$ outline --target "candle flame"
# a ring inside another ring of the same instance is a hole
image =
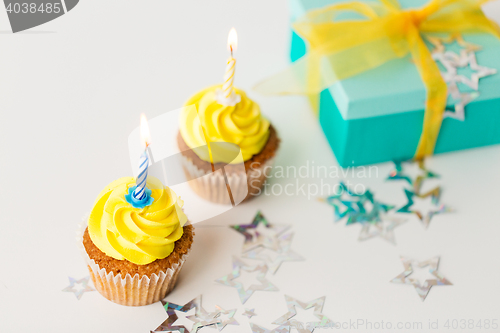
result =
[[[140,133],[142,141],[145,143],[146,147],[148,147],[149,146],[151,142],[151,138],[149,128],[147,119],[145,115],[143,114],[141,114],[140,129]]]
[[[235,29],[233,28],[231,28],[230,32],[229,32],[227,45],[229,50],[232,54],[233,51],[236,51],[237,45],[237,34]]]

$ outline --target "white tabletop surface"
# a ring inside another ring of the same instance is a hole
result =
[[[141,111],[151,118],[179,108],[190,95],[199,89],[221,81],[227,56],[226,35],[232,25],[238,30],[236,85],[246,90],[261,106],[264,113],[277,128],[283,142],[275,165],[300,167],[309,164],[332,167],[338,165],[304,97],[264,97],[250,91],[255,83],[287,65],[289,42],[287,1],[127,1],[82,1],[67,15],[23,33],[11,34],[6,13],[1,10],[0,31],[0,111],[1,162],[0,183],[0,332],[147,332],[157,327],[167,316],[160,303],[138,308],[121,306],[108,301],[96,292],[85,293],[81,299],[61,290],[68,285],[68,277],[81,278],[89,275],[74,241],[76,225],[90,209],[96,196],[106,184],[117,178],[131,175],[127,139],[137,125]],[[263,195],[198,225],[192,253],[182,272],[177,287],[166,299],[181,305],[202,294],[204,308],[212,312],[215,304],[227,309],[236,308],[239,326],[226,326],[225,332],[250,332],[249,320],[242,315],[244,308],[255,308],[256,315],[250,321],[270,329],[276,328],[271,322],[287,312],[284,294],[306,302],[326,295],[323,313],[333,321],[344,323],[360,320],[397,323],[423,322],[422,332],[438,331],[428,327],[429,321],[439,321],[439,331],[496,332],[500,329],[445,329],[446,320],[500,321],[500,270],[498,238],[500,227],[498,216],[500,145],[439,155],[428,160],[428,168],[442,175],[443,201],[457,212],[436,216],[426,231],[415,216],[408,216],[409,222],[395,230],[398,245],[394,246],[380,239],[358,242],[359,225],[334,224],[332,208],[315,200],[320,195]],[[280,289],[274,292],[256,292],[244,306],[240,302],[235,289],[217,284],[213,280],[230,273],[232,255],[240,256],[243,237],[226,226],[250,221],[259,209],[273,223],[290,224],[295,235],[292,247],[305,261],[284,263],[277,273],[267,278]],[[400,255],[422,260],[441,255],[440,271],[454,286],[433,287],[424,303],[412,287],[388,283],[403,270]],[[383,182],[392,164],[377,164],[378,174],[368,178],[348,177],[352,182],[367,185],[381,201],[404,205],[403,182]],[[310,176],[306,178],[273,178],[270,184],[297,185],[321,184],[320,178]],[[486,6],[487,14],[500,20],[499,2]],[[312,310],[299,312],[300,320],[312,321]],[[322,180],[329,185],[338,184],[339,178],[330,177]],[[345,332],[374,332],[362,326]],[[183,197],[188,207],[190,195]]]

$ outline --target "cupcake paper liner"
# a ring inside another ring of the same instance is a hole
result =
[[[182,155],[182,166],[189,184],[192,189],[201,197],[212,202],[220,204],[231,204],[231,200],[228,191],[225,178],[221,169],[214,172],[201,170],[194,164],[190,158]],[[226,172],[227,181],[235,204],[248,200],[258,195],[266,180],[267,176],[265,171],[274,164],[274,156],[263,163],[257,168],[250,168],[245,172],[241,171],[237,172]]]
[[[86,216],[78,226],[77,235],[77,244],[84,259],[89,269],[90,275],[95,287],[103,296],[109,300],[122,305],[133,306],[139,306],[151,304],[159,301],[165,297],[174,287],[181,269],[189,253],[183,255],[179,261],[166,271],[162,271],[158,274],[154,273],[150,276],[136,274],[132,277],[128,272],[123,278],[121,273],[115,274],[112,272],[107,272],[105,268],[101,268],[94,260],[89,257],[83,244],[83,236],[88,221]]]

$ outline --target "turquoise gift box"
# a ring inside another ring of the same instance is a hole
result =
[[[404,160],[412,158],[415,153],[422,130],[426,95],[424,86],[411,57],[393,60],[379,67],[337,83],[320,93],[319,110],[319,119],[321,126],[338,162],[342,167],[363,165],[394,160]],[[453,118],[444,118],[435,147],[435,153],[440,153],[500,143],[500,74],[495,74],[479,80],[479,96],[465,106],[465,120],[461,121]],[[479,45],[482,49],[476,52],[478,65],[500,69],[500,40],[491,34],[467,34],[463,36],[467,42]],[[346,1],[338,0],[289,0],[292,22],[305,14],[309,10]],[[306,54],[307,46],[303,39],[292,30],[291,51],[291,60],[294,61]],[[426,0],[399,0],[403,8],[418,8],[425,4]],[[470,92],[473,90],[459,83],[460,92]]]

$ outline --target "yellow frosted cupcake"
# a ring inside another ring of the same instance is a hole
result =
[[[222,85],[217,85],[205,89],[197,93],[187,101],[180,117],[180,129],[177,140],[179,148],[183,157],[183,166],[190,185],[195,192],[203,198],[216,203],[229,204],[236,204],[244,200],[259,195],[272,166],[276,152],[279,146],[279,140],[275,129],[266,118],[262,116],[259,105],[252,100],[241,90],[234,88],[230,99],[221,98]]]
[[[173,289],[180,270],[187,257],[193,241],[194,229],[191,225],[186,225],[188,219],[182,210],[183,202],[172,190],[153,177],[147,178],[146,187],[148,202],[138,206],[128,199],[136,187],[136,179],[131,177],[123,177],[109,184],[98,196],[88,220],[88,225],[83,234],[82,243],[90,274],[96,288],[103,296],[112,301],[124,305],[136,306],[150,304],[160,300]]]

